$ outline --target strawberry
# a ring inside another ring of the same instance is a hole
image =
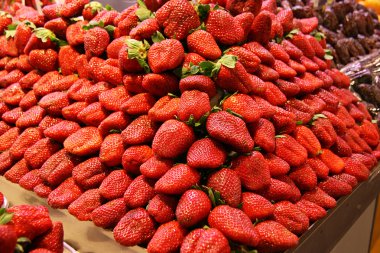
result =
[[[320,70],[320,69],[318,65],[315,61],[308,58],[309,57],[301,56],[300,61],[300,62],[304,67],[305,65],[306,70],[309,72],[315,72],[319,70]],[[313,59],[315,58],[314,56]]]
[[[0,174],[4,174],[4,172],[5,172],[11,168],[14,163],[10,155],[10,153],[9,151],[5,151],[0,154]]]
[[[294,131],[296,127],[296,115],[292,112],[290,112],[279,107],[274,107],[275,114],[272,116],[273,123],[277,132],[284,133],[290,133]]]
[[[49,186],[48,186],[43,183],[37,185],[33,188],[33,192],[35,192],[39,197],[43,198],[47,198],[52,191],[53,189]]]
[[[53,4],[47,5],[42,8],[42,11],[44,15],[48,20],[53,19],[58,17],[59,12],[62,7],[63,6],[56,3]]]
[[[154,182],[152,179],[145,178],[143,175],[139,175],[141,176],[136,177],[130,184],[124,194],[124,199],[126,206],[132,209],[133,208],[142,207],[147,205],[150,199],[154,198],[155,192],[153,188]]]
[[[156,101],[153,96],[148,93],[140,93],[130,98],[125,102],[122,105],[120,109],[126,113],[130,115],[138,115],[147,114],[150,108],[151,109],[152,108]]]
[[[253,149],[254,143],[243,120],[224,111],[213,113],[208,117],[206,124],[207,132],[215,139],[232,146],[233,149],[239,152],[249,152]],[[229,135],[229,133],[234,133],[233,135]]]
[[[290,57],[289,55],[281,45],[273,42],[269,42],[267,45],[267,47],[269,51],[275,58],[275,59],[280,60],[285,63],[287,63],[290,61]]]
[[[309,155],[313,157],[314,156],[318,155],[321,151],[321,146],[317,138],[310,129],[304,126],[297,126],[295,132],[294,131],[295,139],[298,143],[299,143],[307,150]]]
[[[317,77],[323,81],[324,83],[323,88],[327,89],[327,88],[331,87],[332,83],[333,85],[333,80],[329,75],[322,71],[319,70],[315,72],[316,77]]]
[[[287,228],[287,229],[293,233],[298,235],[303,233],[308,229],[309,225],[309,221],[308,217],[304,213],[299,210],[297,206],[288,201],[282,201],[275,204],[274,205],[274,213],[273,211],[274,221],[275,221],[281,224]]]
[[[197,253],[209,251],[215,252],[226,253],[231,251],[231,249],[227,239],[218,229],[212,228],[207,228],[205,229],[199,228],[190,232],[185,238],[180,248],[180,252],[186,253],[190,253],[197,252]]]
[[[157,32],[160,30],[159,24],[156,18],[150,18],[145,20],[144,20],[131,30],[130,35],[129,33],[130,38],[138,40],[149,39]]]
[[[67,137],[74,133],[80,129],[80,125],[75,122],[71,121],[66,121],[64,120],[44,130],[44,134],[45,136],[61,143],[63,143]]]
[[[110,167],[117,166],[121,164],[123,152],[124,152],[124,147],[122,138],[120,134],[110,134],[104,138],[104,140],[101,146],[99,155],[101,162]]]
[[[352,154],[352,150],[351,148],[345,140],[338,136],[337,139],[337,140],[333,146],[332,145],[331,150],[339,156],[342,157],[350,157]]]
[[[68,95],[66,92],[53,92],[41,98],[39,102],[39,106],[46,110],[46,112],[52,116],[60,116],[63,108],[70,105],[70,103]]]
[[[222,53],[214,38],[211,34],[206,31],[202,30],[197,30],[191,34],[186,38],[189,51],[192,52],[196,53],[207,59],[211,60],[215,60],[221,57]]]
[[[365,114],[367,120],[370,120],[371,119],[371,115],[369,113],[366,105],[362,102],[357,102],[356,105],[359,110],[362,111],[363,114]]]
[[[75,68],[77,72],[79,77],[82,78],[90,78],[91,76],[90,68],[89,63],[89,62],[87,59],[86,55],[82,54],[76,58],[75,64]]]
[[[176,117],[180,101],[180,98],[173,98],[168,95],[160,98],[148,112],[149,119],[156,121],[163,122]]]
[[[106,50],[107,54],[107,58],[110,59],[118,59],[119,55],[119,52],[121,49],[125,44],[126,36],[122,36],[122,37],[112,40],[109,45],[108,45]]]
[[[261,62],[260,58],[254,53],[247,49],[243,47],[237,46],[236,46],[229,48],[229,49],[226,54],[230,55],[234,55],[238,57],[239,61],[245,68],[249,73],[253,73],[257,70],[259,65]]]
[[[20,186],[27,190],[28,190],[32,191],[36,186],[43,183],[43,181],[40,177],[39,175],[39,171],[38,169],[36,170],[32,170],[30,171],[21,178],[18,183],[19,183]]]
[[[125,87],[128,92],[136,94],[140,93],[144,93],[147,91],[142,87],[142,83],[143,77],[146,75],[132,74],[125,74],[123,77],[123,83]]]
[[[29,252],[34,253],[53,253],[53,252],[47,249],[43,248],[39,248],[35,249]]]
[[[20,117],[21,117],[23,113],[21,108],[19,107],[17,107],[13,109],[6,112],[2,115],[2,119],[5,123],[15,125],[15,124]]]
[[[329,119],[325,118],[325,116],[321,117],[318,117],[314,120],[312,124],[311,129],[314,134],[318,139],[320,143],[323,148],[328,148],[332,146],[336,141],[337,137],[337,135]],[[314,118],[316,117],[315,115]]]
[[[269,220],[265,221],[259,223],[255,228],[256,233],[258,234],[259,242],[257,247],[260,252],[266,253],[279,252],[295,247],[298,243],[298,237],[292,233],[285,227],[276,221]]]
[[[17,83],[24,75],[20,70],[16,69],[11,71],[4,76],[0,78],[0,86],[3,88],[7,87],[12,84]]]
[[[287,162],[271,153],[267,153],[265,156],[265,158],[269,168],[271,177],[275,177],[285,175],[289,172],[290,168],[289,164]]]
[[[118,111],[111,114],[105,119],[101,122],[98,128],[102,136],[106,136],[107,135],[113,130],[119,132],[120,132],[126,128],[130,121],[129,117],[126,116],[123,112],[119,111]]]
[[[51,126],[52,126],[62,121],[62,119],[60,118],[54,118],[50,116],[45,116],[42,120],[38,126],[38,128],[42,131],[43,131],[50,127]]]
[[[211,202],[206,193],[200,190],[191,189],[186,191],[181,197],[176,208],[176,217],[178,222],[184,227],[191,227],[206,219],[211,210]]]
[[[77,118],[86,125],[89,126],[93,126],[98,127],[99,125],[108,115],[107,111],[102,107],[100,102],[96,102],[91,104],[90,104],[77,114]]]
[[[281,44],[286,52],[287,52],[291,59],[295,60],[295,61],[299,60],[302,55],[303,57],[303,51],[302,51],[291,42],[292,41],[286,40],[282,40]]]
[[[158,130],[153,139],[152,148],[154,153],[160,157],[165,158],[174,158],[186,152],[191,145],[195,140],[195,136],[193,130],[189,126],[182,122],[172,119],[164,122]]]
[[[290,59],[288,64],[289,66],[290,67],[296,71],[298,75],[301,75],[305,73],[306,71],[306,67],[300,63],[297,62],[291,59]],[[316,74],[319,79],[320,77],[317,73],[321,72],[322,71],[317,71],[316,70]]]
[[[185,56],[185,58],[183,64],[183,68],[188,69],[190,69],[190,63],[191,63],[198,66],[201,62],[207,60],[198,54],[194,53],[187,53]]]
[[[248,95],[242,94],[235,94],[237,95],[232,95],[225,99],[223,103],[223,110],[227,111],[227,112],[231,111],[240,115],[243,117],[244,121],[248,123],[256,121],[260,118],[260,113],[255,101],[250,97]],[[252,110],[247,111],[246,108],[250,108]]]
[[[297,72],[293,69],[287,65],[287,64],[280,60],[275,60],[275,62],[273,66],[275,71],[278,72],[280,78],[286,79],[290,79],[296,76],[297,74]]]
[[[300,211],[302,212],[309,218],[310,222],[313,222],[323,218],[323,217],[327,215],[327,214],[326,210],[314,203],[309,201],[305,200],[302,199],[295,204]]]
[[[243,41],[245,36],[245,33],[243,28],[239,22],[239,20],[235,20],[231,14],[224,10],[218,9],[219,10],[214,10],[210,12],[206,21],[206,31],[210,33],[214,38],[217,42],[223,45],[230,45],[237,44]]]
[[[232,55],[230,59],[227,55],[219,61],[227,65],[225,66],[222,64],[216,78],[216,84],[221,88],[227,91],[232,93],[237,91],[243,93],[249,93],[254,87],[254,80],[250,78],[249,74],[241,63],[236,61]],[[232,66],[226,64],[235,64],[234,68],[230,68]]]
[[[147,56],[146,52],[149,47],[149,43],[130,39],[125,42],[128,44],[123,45],[119,51],[118,57],[120,69],[125,72],[132,73],[141,72],[145,70],[146,72],[149,70],[149,66],[147,65],[145,60]]]
[[[260,11],[260,12],[255,18],[252,24],[250,31],[250,38],[255,41],[261,44],[262,45],[266,45],[269,41],[271,36],[271,32],[272,20],[268,11]]]
[[[148,205],[146,209],[151,217],[153,217],[155,221],[161,224],[166,223],[174,219],[175,217],[175,211],[178,201],[175,197],[170,196],[161,194],[157,194],[150,200]]]
[[[103,22],[104,24],[104,26],[112,25],[114,23],[114,19],[120,14],[115,10],[111,9],[112,10],[107,10],[111,8],[107,7],[106,8],[98,13],[91,21]]]
[[[114,22],[117,27],[119,31],[120,36],[122,36],[129,35],[132,29],[138,25],[139,19],[137,15],[136,14],[137,5],[133,5],[126,9],[115,18]]]
[[[68,178],[48,195],[48,203],[51,207],[56,208],[66,208],[75,200],[82,194],[82,190],[80,189],[78,185],[76,185],[74,179],[72,178]]]
[[[215,169],[221,166],[224,162],[226,160],[227,154],[225,150],[221,144],[214,140],[210,138],[206,138],[195,141],[188,150],[187,157],[187,164],[191,167],[198,169]]]
[[[38,236],[43,234],[52,228],[52,222],[49,216],[49,213],[47,208],[43,206],[21,205],[16,205],[18,206],[13,206],[7,209],[7,212],[13,214],[10,224],[13,224],[17,237],[26,237],[31,240],[32,240]]]
[[[153,73],[149,73],[144,76],[141,84],[143,89],[148,92],[152,95],[157,97],[161,97],[166,95],[169,93],[175,93],[178,91],[179,83],[177,77],[174,75],[169,73],[157,74]]]
[[[291,188],[291,195],[288,200],[294,203],[295,202],[299,201],[301,197],[301,193],[299,189],[293,181],[289,176],[283,175],[285,176],[281,176],[277,177],[277,179],[282,181],[289,185]]]
[[[7,104],[12,106],[18,106],[20,102],[25,95],[25,94],[22,90],[20,85],[17,83],[15,83],[5,88],[2,94],[2,100]]]
[[[255,143],[257,145],[262,149],[269,153],[273,152],[275,148],[275,129],[272,123],[266,119],[262,118],[260,119],[259,119],[257,123],[253,123],[249,125],[248,126],[249,129]]]
[[[370,172],[365,166],[364,164],[360,162],[350,158],[346,158],[348,159],[345,159],[345,164],[343,172],[350,175],[355,177],[359,183],[360,182],[367,180],[369,176]]]
[[[247,189],[251,191],[256,191],[261,190],[269,186],[270,182],[270,172],[266,162],[262,154],[256,151],[254,151],[248,156],[240,156],[233,160],[232,163],[231,169],[234,169],[237,173],[241,181],[242,185]]]
[[[176,68],[183,62],[184,58],[184,49],[182,45],[178,40],[172,39],[169,39],[153,44],[150,48],[148,52],[148,60],[149,66],[154,73],[161,73],[167,70],[171,70]]]
[[[277,71],[270,67],[260,64],[257,71],[255,73],[258,77],[265,81],[275,81],[280,78],[279,74]],[[279,70],[281,70],[280,68]]]
[[[358,182],[356,178],[356,177],[346,173],[342,173],[338,175],[334,175],[331,177],[340,181],[344,182],[348,184],[353,188],[358,184]]]
[[[156,124],[149,119],[147,115],[142,115],[130,123],[126,129],[121,133],[123,140],[124,144],[129,145],[133,145],[146,143],[152,141],[158,128]]]
[[[47,21],[44,25],[44,29],[45,28],[52,31],[56,36],[60,38],[65,39],[66,35],[66,31],[69,24],[67,21],[60,17]]]
[[[37,105],[37,101],[38,102],[33,90],[30,90],[29,92],[25,94],[25,95],[21,100],[19,104],[20,107],[25,111],[26,111],[32,107]]]
[[[119,199],[112,200],[98,207],[92,211],[90,220],[91,219],[94,223],[95,225],[99,227],[108,228],[116,226],[116,225],[126,213],[127,211],[123,198],[117,198]]]
[[[1,244],[0,248],[1,252],[8,253],[13,253],[17,243],[17,235],[15,229],[13,225],[8,225],[4,224],[0,226],[0,240]]]
[[[287,162],[290,166],[299,166],[303,164],[306,160],[307,158],[307,150],[301,145],[293,138],[290,136],[286,134],[285,134],[276,138],[276,142],[275,155],[281,158]]]
[[[302,200],[306,200],[314,203],[323,208],[328,209],[334,208],[336,206],[336,202],[335,199],[328,195],[328,194],[318,187],[315,188],[315,189],[304,193],[302,197]]]
[[[332,92],[339,100],[342,104],[344,106],[349,106],[350,104],[358,101],[356,97],[354,95],[350,95],[353,94],[348,90],[344,89],[340,89],[334,86],[330,87],[330,92]]]
[[[300,92],[306,94],[307,94],[311,93],[324,85],[323,81],[313,75],[313,74],[307,72],[304,74],[299,78],[298,77],[294,78],[295,83],[300,87]]]
[[[157,193],[170,194],[182,194],[192,186],[198,183],[200,179],[200,174],[194,169],[184,164],[178,164],[173,167],[166,172],[156,183],[154,189]]]
[[[75,166],[72,170],[72,176],[75,180],[76,184],[84,189],[89,189],[99,187],[102,182],[106,177],[106,171],[105,167],[101,162],[100,158],[96,157],[93,157]]]
[[[118,87],[103,92],[99,94],[99,101],[102,106],[103,107],[108,110],[113,111],[119,111],[121,107],[122,104],[128,100],[130,96],[128,94],[126,90],[123,86],[116,86]]]
[[[330,121],[334,128],[334,129],[338,135],[344,135],[347,131],[346,122],[344,121],[347,121],[348,117],[345,116],[343,119],[343,117],[339,117],[335,114],[328,111],[322,111],[322,114],[326,116]],[[338,114],[342,116],[345,110],[341,110],[341,113]]]
[[[64,4],[63,4],[59,11],[59,15],[66,18],[71,18],[81,14],[79,13],[82,13],[82,11],[85,5],[89,3],[89,0],[73,0],[68,3]]]
[[[8,106],[3,102],[0,102],[0,117],[5,113],[9,111],[10,110]]]
[[[179,250],[182,244],[187,233],[187,230],[180,225],[178,221],[170,221],[170,222],[163,224],[159,227],[153,237],[150,241],[147,248],[149,252],[153,253],[164,252],[175,252]]]
[[[102,137],[98,129],[94,127],[84,127],[68,137],[63,143],[66,150],[71,153],[75,155],[84,156],[98,152],[101,146],[102,141]]]
[[[140,174],[140,165],[147,161],[149,158],[153,156],[153,154],[152,150],[149,146],[145,145],[135,145],[137,146],[132,146],[126,149],[123,155],[122,156],[122,163],[124,170],[132,174]]]
[[[242,195],[242,208],[243,212],[247,214],[247,216],[252,220],[250,221],[255,222],[257,218],[258,219],[264,219],[268,217],[271,217],[275,208],[274,207],[272,203],[268,200],[260,195],[250,192],[244,192]]]
[[[9,150],[11,155],[13,159],[17,160],[21,159],[24,155],[25,151],[39,140],[42,139],[42,135],[41,130],[40,132],[38,128],[27,128],[27,129],[23,131],[13,143]]]
[[[133,246],[138,244],[147,243],[153,236],[155,232],[155,227],[154,220],[151,218],[146,210],[142,208],[137,208],[127,212],[120,220],[116,226],[113,231],[114,239],[119,243],[125,246]]]
[[[313,60],[318,66],[319,70],[326,70],[327,66],[327,65],[324,60],[322,60],[319,58],[315,56],[315,57],[312,58],[312,62]],[[316,69],[315,67],[314,69]]]
[[[290,39],[291,43],[300,49],[304,55],[305,56],[311,59],[312,58],[315,56],[315,51],[308,39],[305,35],[301,33],[296,33],[298,34],[292,35],[294,36]]]
[[[64,75],[70,75],[75,73],[76,71],[76,65],[75,65],[77,58],[80,54],[73,47],[69,45],[60,48],[58,56],[58,60],[59,66],[61,69],[61,73]]]
[[[315,30],[318,26],[318,21],[317,17],[309,17],[311,18],[294,19],[293,22],[294,26],[300,29],[301,32],[305,34],[309,34]]]
[[[91,87],[95,86],[94,85],[92,81],[82,78],[80,79],[79,79],[69,88],[67,93],[70,99],[77,101],[95,102],[94,100],[97,100],[98,94],[96,94],[96,98],[90,97],[89,95]]]
[[[293,13],[291,9],[285,9],[285,8],[281,10],[276,14],[276,19],[282,26],[284,32],[286,33],[290,32],[293,28]]]
[[[363,154],[354,154],[350,157],[353,159],[362,163],[370,170],[377,164],[377,159],[371,154],[365,153]]]
[[[320,157],[321,161],[326,164],[329,168],[330,173],[335,174],[339,174],[342,172],[345,165],[345,163],[343,159],[333,153],[331,150],[327,149],[322,149],[322,152],[319,157]]]
[[[157,179],[158,179],[164,175],[173,165],[173,161],[166,159],[162,159],[155,156],[152,156],[142,164],[140,166],[140,170],[141,174],[148,178]]]
[[[99,70],[102,77],[101,77],[100,81],[106,81],[111,84],[116,85],[118,85],[122,83],[122,72],[119,67],[118,65],[114,66],[110,65],[112,64],[107,64],[107,60],[105,63],[101,65]],[[116,61],[117,64],[119,62],[115,59],[108,59]]]
[[[209,97],[206,93],[195,90],[190,91],[184,91],[181,96],[177,112],[178,118],[183,121],[191,120],[198,121],[200,120],[202,116],[209,112],[211,109]]]
[[[22,177],[28,173],[29,171],[29,169],[27,163],[25,159],[21,159],[21,160],[14,164],[9,170],[4,173],[4,177],[9,181],[13,182],[14,183],[18,183]]]
[[[2,11],[0,14],[0,33],[3,34],[5,29],[8,28],[6,27],[12,23],[12,15],[6,12]]]
[[[252,223],[250,219],[244,212],[239,209],[231,207],[227,205],[222,205],[214,208],[211,212],[208,218],[208,222],[211,227],[217,229],[223,233],[227,238],[235,242],[255,247],[258,245],[259,241],[258,233],[256,232]]]
[[[184,0],[177,0],[173,1],[169,1],[156,11],[156,18],[160,26],[164,27],[164,31],[165,35],[173,39],[181,40],[185,38],[190,31],[200,26],[200,21],[198,16],[195,10],[192,5],[188,2]]]
[[[36,248],[43,248],[52,252],[63,252],[63,243],[62,243],[64,235],[63,226],[62,222],[53,222],[52,228],[47,232],[41,236],[40,236],[33,241],[33,247]]]
[[[52,140],[48,138],[45,138],[38,141],[32,146],[27,149],[24,155],[25,160],[30,167],[30,168],[35,169],[41,168],[41,167],[44,163],[46,161],[54,154],[60,149],[60,145]]]
[[[30,63],[33,67],[45,72],[47,72],[52,71],[56,69],[58,65],[58,55],[54,50],[50,49],[45,50],[41,49],[34,49],[36,50],[32,50],[29,54],[29,59]]]
[[[39,106],[33,106],[33,107],[29,109],[20,116],[15,123],[17,127],[24,128],[33,127],[38,125],[42,120],[45,115],[45,110]]]
[[[316,173],[311,167],[311,166],[306,163],[306,164],[303,165],[299,167],[292,169],[291,174],[290,172],[289,176],[299,189],[305,191],[314,189],[317,185],[317,177]]]
[[[9,126],[9,125],[2,121],[0,121],[0,136],[6,132],[10,129],[12,128]]]
[[[101,196],[106,199],[111,200],[123,197],[124,194],[128,187],[131,183],[134,180],[123,170],[114,170],[103,180],[99,188]]]
[[[352,191],[352,187],[347,183],[331,177],[328,178],[328,179],[318,184],[318,187],[324,191],[329,195],[334,198],[337,199],[343,196],[345,196],[351,193]]]
[[[53,86],[54,83],[59,81],[62,77],[63,76],[59,75],[58,71],[52,71],[45,74],[40,78],[38,80],[33,86],[33,89],[37,97],[42,97],[54,91]]]
[[[76,217],[78,220],[83,221],[90,220],[92,211],[101,206],[101,197],[98,189],[90,189],[85,192],[68,206],[68,209],[69,213]]]
[[[104,29],[100,27],[94,27],[86,32],[84,35],[84,46],[87,58],[89,59],[94,56],[99,56],[106,50],[108,45],[110,41],[110,37],[107,31]]]
[[[353,153],[362,153],[363,151],[367,152],[371,152],[371,148],[368,145],[353,129],[349,129],[345,135],[341,137],[345,140],[352,150]]]
[[[378,128],[368,120],[364,120],[362,123],[362,124],[359,129],[359,135],[366,143],[372,147],[376,147],[378,145],[379,141],[379,135]]]
[[[314,112],[313,108],[310,108],[310,106],[302,101],[294,98],[295,99],[289,99],[285,105],[285,109],[295,114],[296,116],[297,123],[301,123],[301,124],[305,122],[305,123],[310,121],[313,117],[315,112]]]
[[[327,179],[330,169],[319,157],[312,157],[307,160],[307,164],[313,169],[316,174],[318,179]]]
[[[31,71],[35,69],[31,66],[31,65],[29,61],[29,56],[28,56],[24,54],[19,56],[16,67],[22,71],[26,73],[30,72]],[[17,59],[16,57],[15,59]]]

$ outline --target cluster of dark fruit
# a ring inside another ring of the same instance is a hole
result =
[[[284,7],[290,7],[293,11],[295,18],[305,18],[317,16],[319,20],[319,30],[326,35],[326,40],[334,58],[334,62],[339,68],[349,63],[357,60],[360,56],[368,54],[380,46],[380,24],[377,18],[377,14],[363,6],[359,4],[354,0],[336,0],[331,3],[319,6],[315,8],[314,1],[308,0],[284,0],[279,4]]]

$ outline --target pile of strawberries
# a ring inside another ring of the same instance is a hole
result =
[[[62,222],[54,222],[50,219],[48,209],[43,206],[19,205],[7,209],[3,208],[0,208],[0,252],[5,253],[23,252],[36,253],[63,253],[63,238],[64,234]]]
[[[86,0],[69,0],[42,7],[43,16],[32,8],[15,3],[9,13],[2,13],[0,19],[1,34],[0,67],[0,175],[46,199],[53,208],[65,208],[80,220],[92,220],[96,226],[113,229],[115,241],[126,246],[140,245],[147,248],[148,252],[221,252],[257,250],[261,252],[280,252],[297,245],[299,236],[314,222],[324,217],[327,210],[335,207],[337,199],[350,193],[358,183],[367,179],[380,156],[379,132],[365,106],[348,89],[351,80],[336,69],[330,69],[331,59],[322,35],[314,32],[318,24],[317,19],[295,19],[290,9],[277,8],[275,0],[223,1],[192,3],[185,0],[155,1],[141,1],[120,13],[99,3]]]

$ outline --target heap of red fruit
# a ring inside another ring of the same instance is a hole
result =
[[[42,206],[19,205],[7,209],[3,208],[0,208],[0,252],[5,253],[23,252],[36,253],[63,253],[63,226],[61,222],[52,222],[49,216],[49,213],[46,207]]]
[[[46,199],[53,208],[65,208],[80,220],[92,220],[97,226],[113,229],[115,241],[126,246],[139,245],[147,248],[148,252],[223,252],[256,249],[260,252],[278,252],[296,246],[300,235],[315,221],[324,217],[327,209],[334,208],[337,199],[350,193],[357,183],[367,179],[380,156],[379,133],[366,108],[348,89],[351,80],[336,69],[332,69],[325,51],[326,43],[312,35],[318,24],[317,20],[293,19],[293,11],[276,7],[276,0],[264,0],[190,3],[186,0],[142,1],[120,13],[96,3],[83,0],[72,0],[44,6],[42,16],[31,12],[24,18],[25,7],[18,5],[12,17],[19,23],[9,26],[1,38],[0,81],[0,175]]]

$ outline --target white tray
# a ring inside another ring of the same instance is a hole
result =
[[[8,208],[9,207],[9,203],[5,196],[4,197],[4,201],[2,206],[0,207],[3,208]]]

